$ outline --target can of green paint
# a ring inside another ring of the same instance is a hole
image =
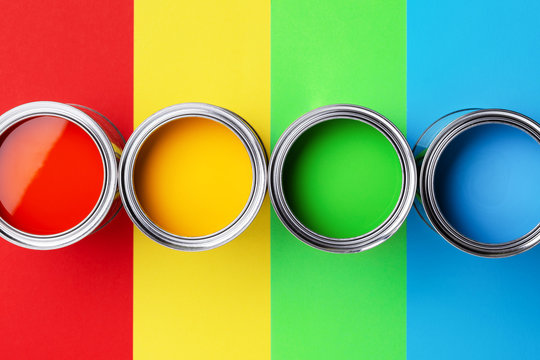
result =
[[[382,115],[367,108],[346,104],[338,104],[320,107],[305,114],[292,123],[280,137],[272,153],[269,169],[269,187],[271,200],[276,213],[286,228],[296,237],[312,247],[334,253],[355,253],[375,247],[390,238],[400,227],[407,217],[414,200],[417,177],[413,154],[405,138],[398,128]],[[297,205],[298,201],[304,201],[307,205]],[[299,182],[294,176],[302,178]]]

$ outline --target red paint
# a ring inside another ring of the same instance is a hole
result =
[[[13,126],[0,136],[0,197],[0,216],[15,228],[34,234],[45,235],[56,234],[73,228],[89,215],[99,200],[103,186],[104,174],[102,158],[95,142],[83,129],[74,123],[60,117],[50,116],[39,116],[24,121]]]
[[[122,210],[112,222],[96,233],[64,249],[41,251],[24,249],[0,239],[0,356],[1,360],[50,359],[132,359],[132,323],[133,249],[132,224]],[[0,114],[20,104],[33,101],[46,100],[85,105],[103,114],[117,125],[126,137],[131,133],[133,124],[133,1],[88,0],[68,1],[31,0],[27,1],[4,1],[1,8],[0,39]]]

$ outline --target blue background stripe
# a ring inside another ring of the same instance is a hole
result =
[[[511,109],[540,120],[540,29],[538,19],[540,12],[540,1],[440,1],[408,0],[407,71],[407,124],[408,138],[412,146],[424,129],[437,118],[453,110],[470,107],[497,107]],[[540,247],[508,259],[482,259],[464,253],[452,247],[425,225],[413,210],[408,221],[407,347],[408,359],[540,359]]]

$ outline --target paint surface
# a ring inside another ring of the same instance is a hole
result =
[[[526,234],[540,223],[540,188],[539,184],[540,174],[540,145],[528,134],[512,126],[497,124],[490,124],[476,127],[466,131],[455,138],[443,152],[436,169],[435,178],[435,193],[438,204],[444,216],[454,228],[473,240],[490,243],[500,243],[513,240]]]
[[[239,215],[249,199],[252,182],[252,171],[249,155],[240,139],[224,125],[209,119],[192,117],[178,119],[161,126],[144,142],[138,153],[134,170],[135,189],[139,203],[149,218],[157,225],[168,232],[183,236],[202,236],[214,233],[226,227]]]
[[[339,238],[349,238],[369,232],[378,226],[390,215],[398,200],[401,189],[402,176],[399,159],[392,145],[384,135],[371,126],[356,120],[344,119],[335,119],[317,125],[311,128],[295,141],[288,154],[284,165],[283,182],[285,197],[295,216],[308,228],[322,235]]]
[[[536,120],[540,119],[538,96],[540,92],[540,47],[531,45],[538,43],[539,35],[538,18],[540,3],[535,1],[515,2],[482,0],[478,1],[448,0],[433,2],[422,0],[408,0],[407,115],[409,142],[413,145],[424,130],[438,118],[453,111],[466,108],[501,108],[517,111]],[[540,355],[540,308],[537,300],[540,296],[539,270],[540,246],[521,254],[506,259],[484,259],[467,254],[455,248],[434,232],[412,211],[408,217],[407,300],[407,350],[409,359],[538,359]],[[497,142],[511,144],[517,149],[497,149],[481,160],[480,165],[492,170],[502,163],[495,156],[505,157],[516,150],[528,148],[521,137],[503,134],[496,129],[479,142],[471,142],[470,146],[495,147]],[[525,226],[522,221],[505,221],[492,225],[508,234],[522,232]],[[467,206],[480,207],[475,201],[481,193],[488,195],[489,187],[471,199],[463,199],[465,190],[457,182],[453,191]],[[517,210],[517,214],[538,214],[537,194],[522,203],[527,206]],[[457,162],[459,175],[476,161],[475,155]],[[503,170],[527,168],[517,157],[512,157],[514,164],[504,165]],[[514,178],[507,173],[509,183],[517,182],[526,188],[532,187],[524,178]],[[471,171],[471,175],[482,177],[487,175]],[[470,147],[457,151],[470,154]],[[476,235],[486,238],[491,231]],[[530,169],[531,175],[537,174],[539,169]],[[523,190],[511,189],[513,196]],[[500,220],[501,213],[491,219]],[[494,183],[496,189],[503,184]],[[536,175],[536,187],[540,183]],[[464,205],[462,211],[469,212]]]
[[[267,198],[252,224],[241,235],[225,245],[209,251],[188,253],[169,249],[152,241],[136,229],[134,240],[134,291],[133,334],[135,359],[221,359],[225,360],[270,359],[270,206]],[[167,106],[183,102],[204,102],[223,107],[236,113],[250,123],[258,134],[268,151],[270,130],[270,1],[237,0],[218,2],[212,0],[155,2],[151,0],[135,0],[135,78],[134,89],[136,125],[155,112]],[[207,149],[213,154],[218,153],[230,154],[240,150],[237,143],[229,141],[218,141]],[[223,219],[205,215],[202,220],[209,231],[223,226]],[[228,205],[210,211],[229,213]],[[194,159],[206,159],[205,154],[193,154]],[[201,219],[197,219],[197,230],[201,230]]]
[[[405,227],[384,243],[366,252],[355,254],[330,254],[307,246],[288,232],[274,214],[272,218],[272,358],[276,360],[289,359],[404,359],[406,351],[406,250]],[[305,0],[272,0],[272,143],[276,142],[284,130],[301,115],[317,107],[331,104],[350,103],[368,107],[383,114],[403,131],[405,127],[406,90],[406,4],[404,0],[381,1],[371,0],[354,1],[344,0],[316,2]],[[336,216],[330,230],[341,229],[358,230],[350,219]],[[334,199],[335,210],[349,206],[348,199]],[[362,205],[369,209],[374,204],[370,202]],[[336,143],[337,154],[344,150]],[[333,150],[323,158],[333,158]],[[315,165],[309,169],[317,169],[320,165]],[[343,179],[331,179],[337,182]]]
[[[63,118],[51,116],[40,116],[26,120],[11,127],[0,138],[0,171],[3,175],[0,179],[0,216],[11,225],[18,229],[32,234],[47,235],[63,232],[77,225],[89,215],[97,203],[103,187],[104,171],[101,155],[94,141],[81,127]]]

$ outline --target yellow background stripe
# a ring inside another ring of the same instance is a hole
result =
[[[266,359],[270,357],[270,244],[269,203],[267,199],[259,215],[244,234],[221,248],[199,253],[185,253],[169,249],[155,243],[135,229],[134,241],[134,359],[180,358],[185,359]],[[210,103],[230,109],[249,121],[261,137],[268,151],[270,131],[270,1],[165,1],[135,0],[134,75],[134,110],[135,126],[155,111],[175,103],[196,101]]]

